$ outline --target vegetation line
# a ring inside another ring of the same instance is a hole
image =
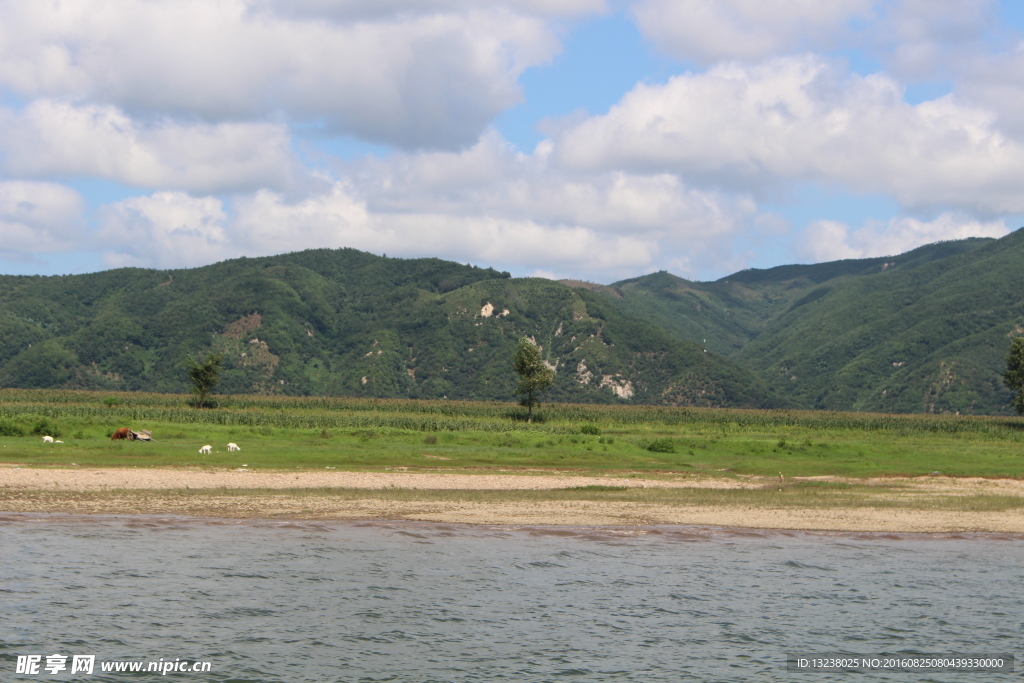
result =
[[[0,389],[0,462],[31,466],[160,467],[346,471],[521,471],[652,476],[819,476],[862,477],[931,475],[1018,478],[1024,476],[1024,418],[879,414],[546,403],[527,422],[528,410],[510,403],[243,396],[217,396],[218,408],[198,409],[186,406],[187,396],[167,394]],[[110,435],[122,427],[153,432],[154,444],[111,442]],[[239,444],[241,451],[227,452],[227,443]],[[210,453],[199,452],[208,443]]]

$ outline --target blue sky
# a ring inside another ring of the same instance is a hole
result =
[[[532,275],[608,282],[663,269],[691,279],[716,279],[743,268],[894,254],[937,240],[1004,235],[1024,223],[1024,119],[1024,11],[1020,3],[979,0],[524,0],[291,0],[81,0],[51,3],[0,3],[0,24],[9,38],[0,42],[0,273],[72,274],[125,266],[173,268],[316,247],[350,247],[402,257],[435,256]]]

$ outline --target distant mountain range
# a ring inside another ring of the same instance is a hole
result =
[[[928,245],[898,256],[742,271],[714,282],[691,282],[663,272],[591,289],[614,305],[663,328],[677,338],[705,341],[709,353],[720,353],[761,376],[775,395],[794,407],[836,410],[994,414],[1010,414],[1010,392],[1001,384],[1010,337],[1024,334],[1024,230],[997,240],[976,238]]]
[[[929,245],[898,256],[742,271],[714,282],[693,282],[662,272],[609,284],[510,278],[508,274],[435,259],[398,260],[351,250],[313,250],[271,257],[236,259],[196,269],[166,271],[123,269],[78,276],[0,276],[0,386],[184,392],[188,387],[183,367],[186,357],[221,352],[226,360],[219,392],[509,400],[516,381],[509,362],[518,337],[533,338],[556,373],[556,384],[544,394],[547,400],[714,406],[779,407],[906,412],[1008,414],[1010,394],[1001,381],[1010,336],[1024,335],[1024,230],[998,240],[972,239]]]
[[[123,269],[85,275],[49,277],[0,276],[0,386],[187,392],[186,358],[220,352],[225,358],[219,393],[302,394],[512,401],[516,380],[510,362],[517,342],[524,335],[537,343],[558,377],[543,399],[573,402],[635,402],[680,405],[771,407],[780,405],[760,378],[725,356],[711,353],[644,320],[628,316],[601,296],[544,279],[511,279],[508,274],[434,259],[403,260],[346,249],[308,251],[264,258],[240,258],[197,269],[167,271]]]

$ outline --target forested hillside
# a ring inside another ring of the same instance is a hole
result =
[[[558,377],[545,398],[564,401],[660,403],[678,405],[770,407],[776,405],[761,379],[733,362],[673,336],[656,326],[624,314],[599,296],[546,280],[509,278],[508,274],[434,259],[391,259],[346,249],[309,251],[256,259],[237,259],[197,269],[166,271],[127,269],[64,277],[0,277],[0,386],[185,392],[188,388],[183,366],[188,357],[221,352],[225,360],[219,392],[232,393],[511,400],[515,383],[510,359],[517,339],[524,334],[537,342]]]
[[[972,239],[928,245],[899,256],[743,271],[714,282],[690,282],[663,272],[594,289],[608,302],[662,327],[678,338],[700,342],[758,372],[777,393],[799,407],[838,410],[1009,414],[1010,393],[1001,383],[1010,336],[1024,334],[1024,230],[998,240]]]
[[[973,239],[929,245],[898,256],[743,271],[714,282],[691,282],[663,272],[609,285],[510,278],[508,274],[435,259],[391,259],[351,250],[316,250],[256,259],[237,259],[197,269],[168,271],[125,269],[65,277],[0,277],[0,386],[138,390],[182,392],[188,389],[182,365],[188,357],[220,352],[226,360],[220,392],[232,393],[511,400],[516,382],[509,363],[517,339],[525,334],[538,344],[558,379],[545,395],[549,400],[885,411],[1008,414],[1010,393],[1000,382],[1010,337],[1024,334],[1024,230],[999,240]]]

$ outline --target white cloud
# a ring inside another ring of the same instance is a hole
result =
[[[532,265],[562,272],[584,273],[589,277],[626,277],[646,268],[671,267],[690,276],[717,269],[733,257],[728,254],[731,241],[748,230],[760,231],[756,204],[748,197],[692,188],[671,173],[631,173],[619,171],[576,172],[553,165],[549,150],[543,145],[532,155],[519,154],[496,135],[487,136],[472,148],[459,153],[423,153],[370,161],[352,175],[354,188],[366,199],[369,210],[383,222],[400,220],[411,225],[421,217],[427,223],[449,224],[459,241],[438,255],[462,259],[466,254],[477,253],[475,258],[500,259],[501,266],[521,271]],[[523,251],[503,235],[522,234]],[[679,260],[685,252],[692,260]]]
[[[175,192],[161,192],[112,204],[103,211],[99,238],[109,250],[105,257],[107,265],[194,266],[241,255],[257,256],[305,249],[349,247],[403,257],[430,256],[489,265],[519,273],[563,273],[604,283],[665,268],[691,278],[723,275],[748,266],[759,243],[778,240],[790,227],[782,217],[761,211],[750,197],[695,188],[666,172],[574,171],[555,166],[545,145],[532,155],[521,154],[493,133],[466,151],[398,154],[386,159],[372,159],[349,166],[345,181],[322,178],[302,196],[265,189],[233,195],[230,201]],[[886,222],[869,222],[856,229],[835,221],[817,221],[806,228],[795,252],[815,261],[897,254],[931,242],[975,236],[1001,237],[1009,232],[1003,221],[982,221],[963,213],[947,212],[930,221],[906,216]]]
[[[944,213],[930,222],[908,217],[893,218],[887,222],[869,222],[857,229],[851,229],[845,224],[835,221],[817,221],[808,226],[803,235],[803,242],[798,247],[798,253],[814,262],[896,255],[930,243],[974,237],[1002,237],[1010,232],[1003,220],[982,222],[961,214]]]
[[[962,63],[956,89],[957,94],[970,101],[979,103],[996,114],[999,128],[1014,136],[1024,137],[1024,118],[1020,114],[1024,105],[1024,39],[1007,51],[992,55],[975,55]]]
[[[237,244],[245,253],[253,255],[273,254],[312,248],[328,248],[351,247],[373,251],[385,251],[394,243],[374,230],[364,203],[353,197],[343,183],[336,183],[327,192],[291,202],[278,193],[263,189],[252,196],[236,198],[232,231]]]
[[[887,2],[878,2],[877,20],[866,31],[865,44],[874,50],[889,73],[908,81],[944,78],[957,71],[962,61],[987,50],[984,42],[985,32],[996,25],[998,0],[891,0]]]
[[[434,14],[440,12],[455,12],[486,8],[510,8],[527,14],[546,17],[568,17],[607,11],[606,0],[385,0],[269,0],[264,4],[276,13],[285,16],[297,16],[327,18],[337,21],[347,21],[392,16],[398,14]]]
[[[23,176],[81,176],[105,178],[130,185],[169,189],[178,188],[202,192],[265,186],[284,186],[296,167],[290,151],[290,136],[284,126],[266,123],[183,124],[164,119],[142,123],[129,117],[116,107],[101,105],[80,105],[49,100],[36,100],[21,111],[0,109],[0,149],[4,154],[4,165],[9,172]]]
[[[239,255],[239,250],[232,244],[227,231],[227,216],[220,200],[212,197],[194,198],[182,192],[159,192],[150,196],[132,198],[108,205],[102,212],[102,226],[97,235],[97,245],[104,250],[103,259],[105,264],[111,267],[132,266],[167,268],[198,266]]]
[[[874,0],[641,0],[632,6],[638,26],[664,53],[682,59],[692,59],[702,63],[737,60],[757,60],[785,53],[834,44],[837,36],[848,32],[850,22],[855,19],[865,19],[873,15]]]
[[[80,243],[84,205],[83,199],[75,190],[59,184],[44,182],[0,181],[0,251],[34,253],[65,251],[72,249]]]
[[[347,22],[327,21],[320,16],[283,17],[257,0],[83,0],[76,2],[0,3],[0,84],[27,98],[68,98],[113,105],[127,111],[202,118],[215,121],[281,116],[325,126],[330,131],[408,147],[453,147],[472,143],[493,116],[521,100],[517,78],[525,68],[548,61],[561,47],[545,19],[497,5],[424,13],[400,12]]]
[[[637,26],[663,53],[705,65],[733,61],[750,62],[811,50],[829,52],[843,48],[863,49],[877,57],[890,73],[909,80],[928,80],[942,77],[966,57],[984,51],[985,32],[996,24],[997,0],[637,0],[632,7]]]
[[[731,248],[732,241],[764,224],[769,233],[778,227],[760,217],[752,199],[691,188],[670,174],[574,173],[550,167],[546,154],[522,155],[494,134],[464,152],[400,154],[388,159],[367,161],[350,168],[345,181],[323,181],[300,196],[268,190],[235,194],[228,205],[215,198],[195,199],[181,193],[161,193],[116,203],[104,213],[102,239],[117,246],[108,257],[109,264],[190,265],[243,254],[253,256],[320,247],[348,247],[406,257],[430,256],[485,264],[521,272],[567,272],[606,281],[668,267],[691,276],[738,264]]]
[[[192,198],[181,193],[161,193],[119,202],[107,208],[98,240],[105,246],[116,245],[103,256],[108,266],[188,267],[246,254],[254,256],[325,247],[349,247],[396,256],[417,257],[429,255],[460,261],[512,266],[522,269],[545,265],[581,269],[632,273],[649,265],[658,246],[650,240],[615,235],[607,236],[581,226],[544,225],[530,220],[499,217],[419,213],[368,213],[363,202],[352,196],[341,182],[327,192],[292,202],[278,193],[264,190],[251,195],[236,197],[229,212],[217,198]]]
[[[495,134],[490,134],[470,149],[457,153],[442,152],[396,155],[386,160],[370,160],[352,178],[374,211],[504,216],[517,220],[533,220],[547,224],[581,225],[600,232],[672,234],[691,239],[734,231],[738,222],[757,212],[751,200],[689,187],[675,175],[662,172],[646,174],[617,171],[579,172],[563,169],[552,163],[547,148],[529,156],[516,151]]]
[[[688,182],[754,192],[796,181],[836,182],[855,192],[882,192],[909,207],[946,207],[994,213],[1024,211],[1024,196],[1019,191],[1019,179],[1024,173],[1024,146],[997,130],[992,112],[965,104],[951,96],[915,105],[906,103],[899,83],[878,74],[865,77],[849,74],[814,56],[781,58],[748,68],[736,64],[717,67],[703,74],[678,75],[662,85],[639,84],[604,116],[592,117],[563,131],[555,140],[555,154],[561,163],[581,170],[623,168],[680,173]]]

